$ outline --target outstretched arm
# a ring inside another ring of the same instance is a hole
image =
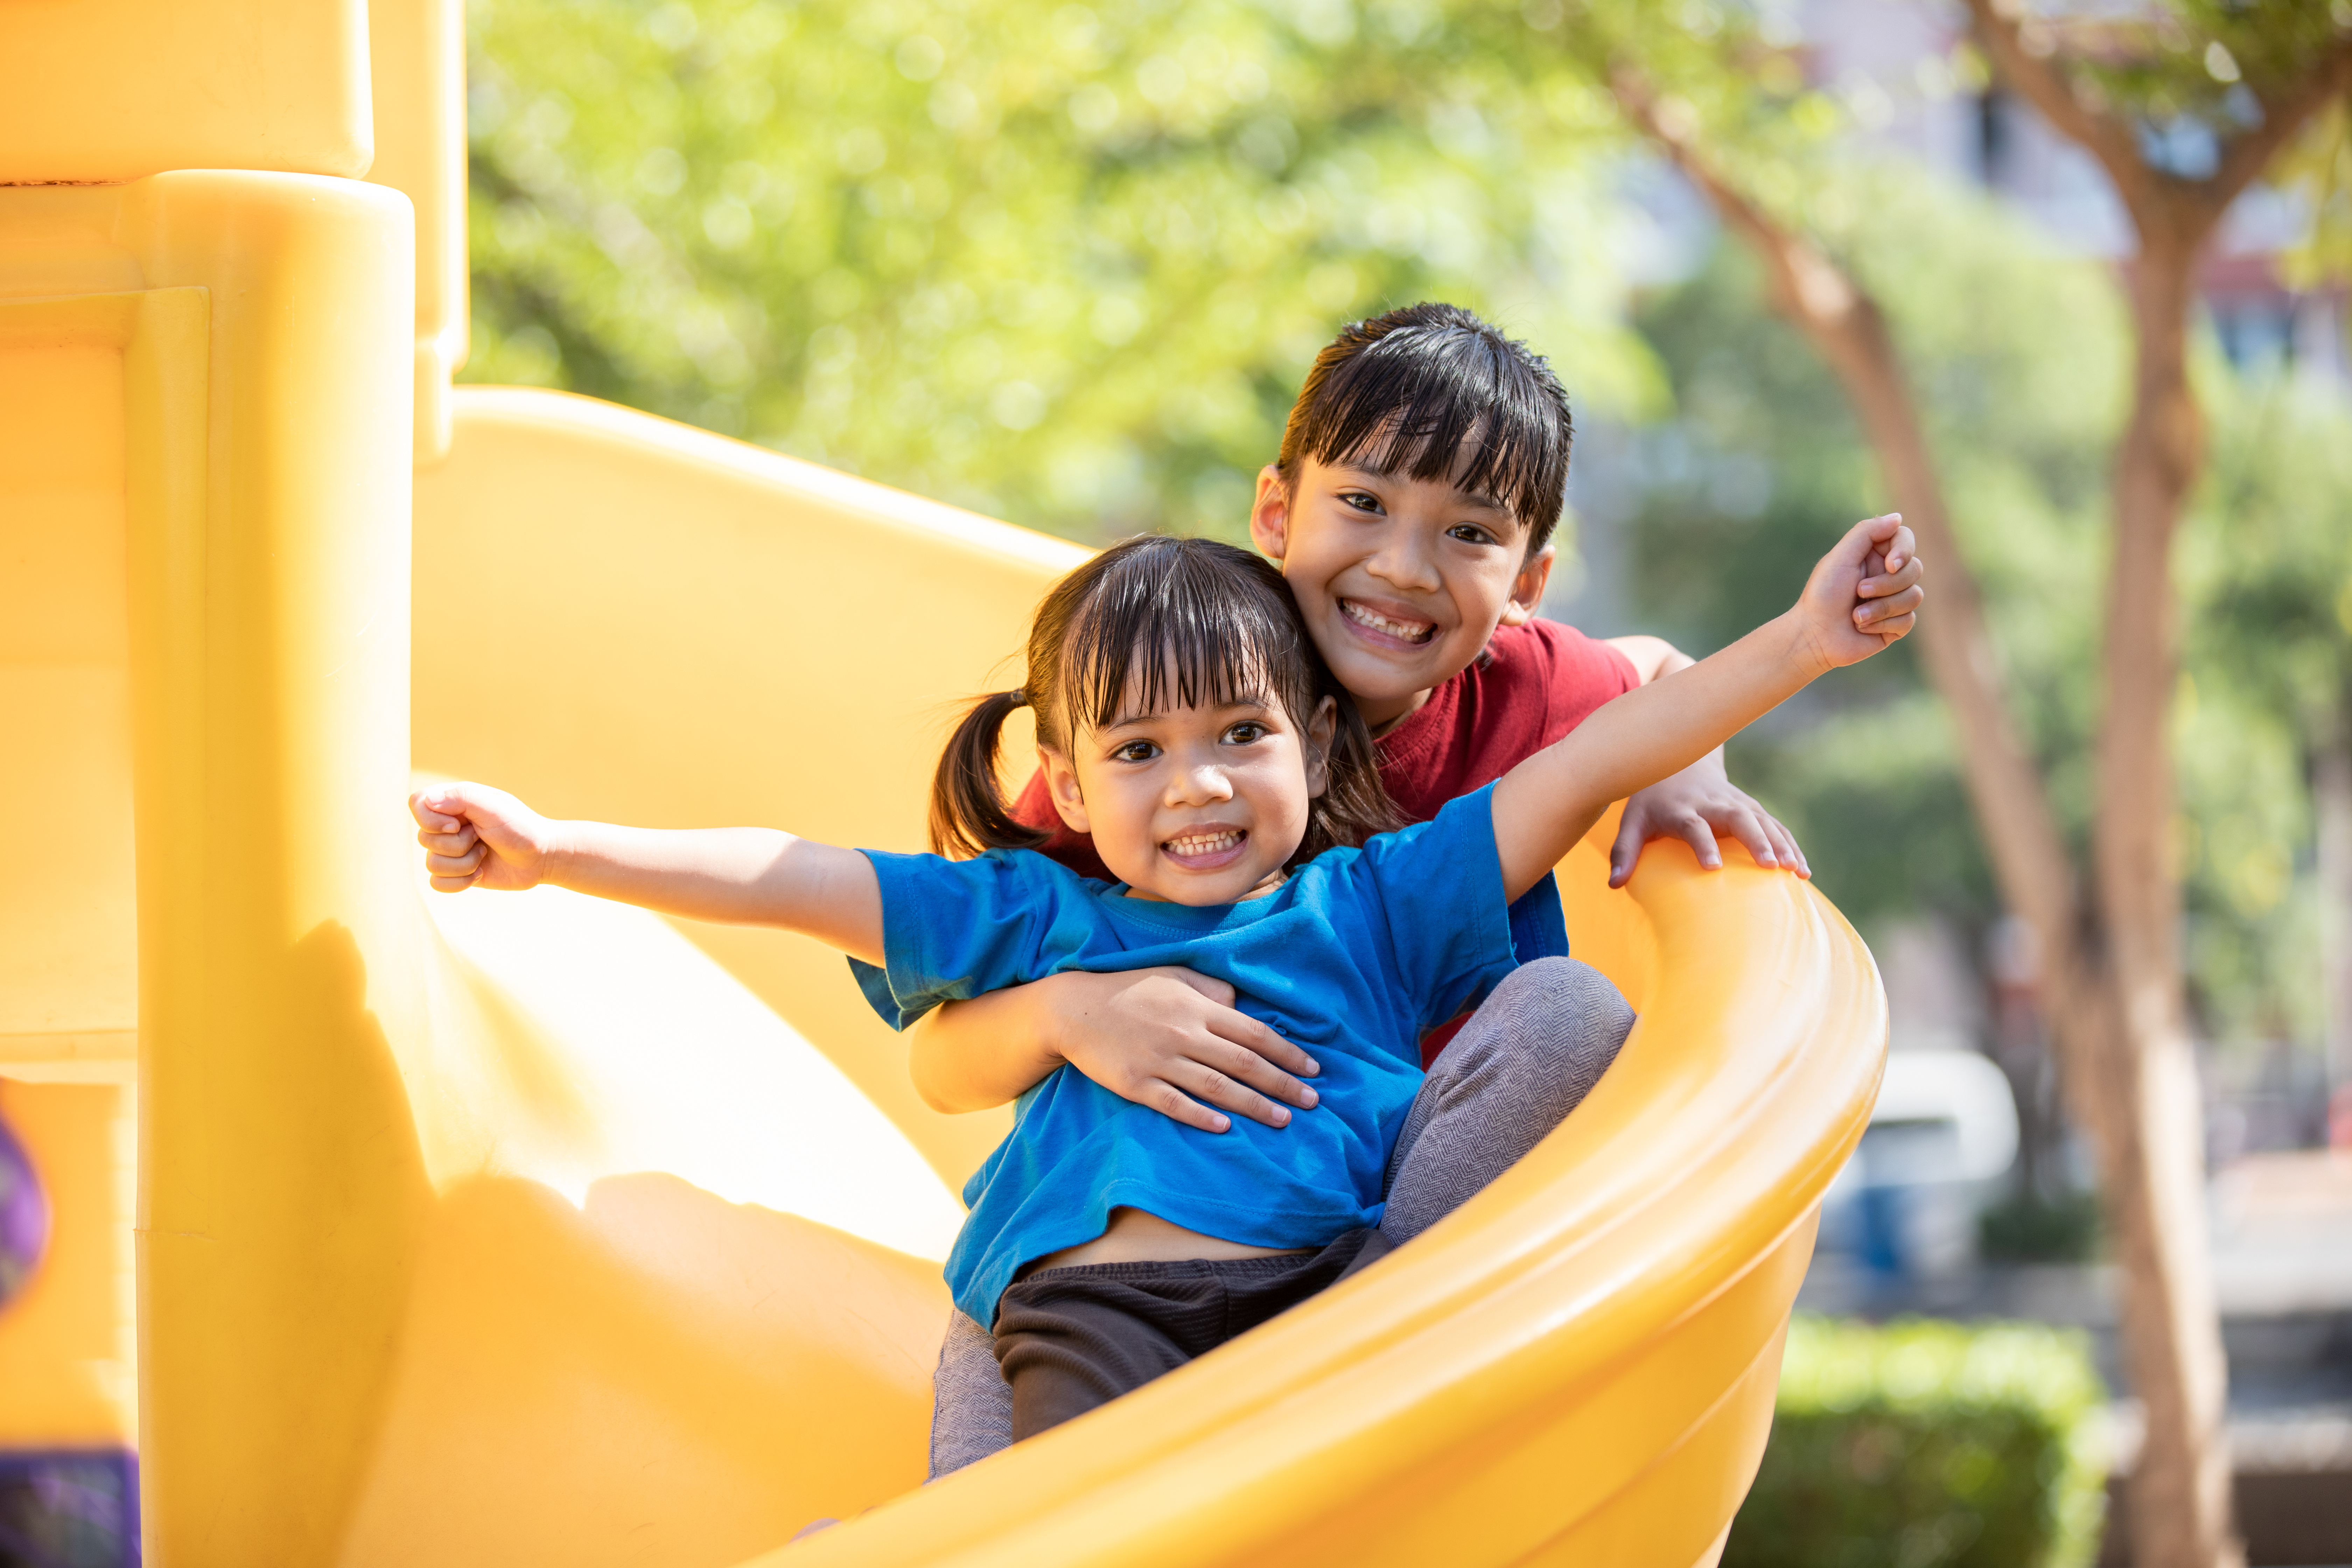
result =
[[[1629,795],[1611,852],[1609,887],[1621,887],[1631,878],[1648,842],[1675,837],[1690,844],[1703,869],[1718,869],[1722,863],[1717,838],[1732,838],[1745,845],[1759,866],[1790,869],[1801,877],[1811,877],[1809,865],[1792,833],[1759,803],[1729,780],[1720,747],[1682,770]],[[1885,572],[1860,583],[1857,591],[1862,599],[1882,601],[1873,612],[1883,618],[1900,613],[1893,603],[1919,582],[1922,571],[1907,530],[1900,530],[1884,552]],[[1691,667],[1695,661],[1661,638],[1634,635],[1607,639],[1632,664],[1643,686]]]
[[[1856,525],[1816,567],[1796,607],[1709,658],[1644,686],[1607,704],[1559,742],[1514,768],[1496,786],[1493,807],[1506,891],[1514,900],[1535,883],[1580,838],[1609,804],[1689,765],[1826,670],[1864,659],[1909,632],[1923,594],[1916,584],[1893,596],[1865,596],[1861,584],[1906,566],[1897,545],[1908,543],[1898,516],[1888,515]]]
[[[878,879],[865,855],[770,829],[746,827],[685,830],[642,829],[587,821],[556,821],[541,816],[509,794],[476,784],[461,782],[419,792],[409,800],[435,889],[452,893],[474,887],[514,891],[544,883],[688,918],[724,922],[766,924],[801,931],[866,963],[883,963],[883,921]]]

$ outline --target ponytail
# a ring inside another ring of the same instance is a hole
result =
[[[929,844],[935,853],[954,857],[974,856],[997,847],[1037,847],[1051,837],[1015,821],[1003,799],[997,777],[1002,729],[1009,714],[1030,701],[1025,689],[1016,689],[987,695],[976,703],[950,737],[935,774],[929,813]]]

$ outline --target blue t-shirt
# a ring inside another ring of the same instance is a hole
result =
[[[1073,969],[1105,973],[1176,963],[1234,984],[1237,1007],[1301,1046],[1319,1063],[1318,1104],[1278,1131],[1236,1116],[1224,1134],[1204,1133],[1123,1099],[1066,1066],[1020,1097],[1014,1129],[965,1186],[970,1213],[948,1260],[946,1276],[960,1309],[992,1324],[998,1298],[1024,1262],[1101,1236],[1113,1208],[1130,1205],[1203,1234],[1268,1248],[1317,1247],[1381,1217],[1387,1158],[1421,1084],[1419,1037],[1491,988],[1516,963],[1486,787],[1447,805],[1434,820],[1316,857],[1269,895],[1233,905],[1199,907],[1134,899],[1034,852],[1001,849],[967,860],[866,851],[881,883],[886,969],[852,962],[870,1003],[893,1027],[903,1028],[934,1006]]]

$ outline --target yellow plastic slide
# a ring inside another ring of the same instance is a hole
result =
[[[83,0],[0,10],[0,806],[16,828],[0,867],[0,1113],[46,1204],[39,1251],[0,1315],[0,1453],[136,1448],[147,1560],[163,1564],[732,1564],[788,1550],[792,1564],[1707,1563],[1754,1470],[1820,1195],[1863,1129],[1881,1065],[1885,1008],[1866,951],[1822,899],[1794,879],[1654,848],[1628,893],[1608,894],[1592,843],[1562,868],[1573,942],[1642,1011],[1623,1057],[1577,1115],[1488,1193],[1363,1276],[1139,1394],[934,1486],[919,1487],[955,1190],[1007,1122],[929,1113],[837,957],[795,937],[667,921],[555,891],[443,899],[424,891],[401,798],[416,773],[488,777],[548,810],[674,826],[754,820],[881,848],[919,847],[925,782],[955,700],[1003,679],[1031,605],[1075,548],[803,463],[583,398],[447,385],[464,342],[457,12],[448,0]],[[793,1530],[825,1514],[848,1522],[787,1549]]]

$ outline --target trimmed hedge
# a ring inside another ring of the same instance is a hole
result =
[[[2105,1508],[2101,1414],[2106,1398],[2080,1335],[2035,1325],[1902,1321],[1885,1327],[1801,1317],[1790,1323],[1773,1430],[1754,1486],[1734,1525],[1722,1561],[1724,1568],[2080,1568],[2095,1560]]]
[[[2072,1194],[2053,1203],[2030,1194],[1986,1209],[1979,1216],[1979,1255],[1988,1260],[2024,1262],[2082,1262],[2097,1256],[2102,1236],[2102,1219],[2096,1199],[2088,1194]]]

